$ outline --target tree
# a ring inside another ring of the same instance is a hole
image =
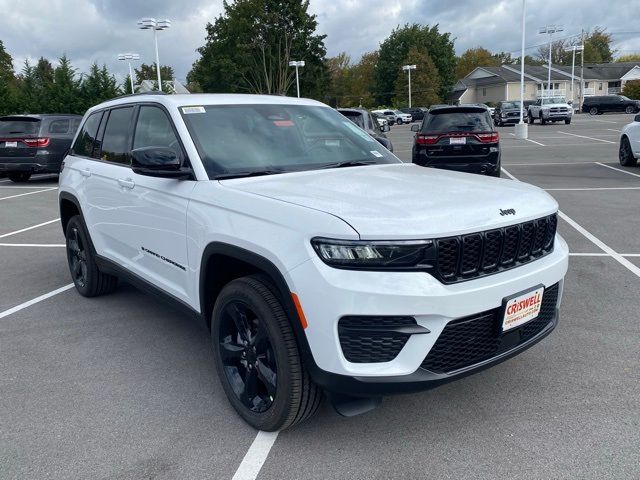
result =
[[[135,79],[135,84],[138,85],[144,80],[148,80],[153,81],[157,84],[157,71],[155,63],[150,65],[142,63],[139,68],[134,69]],[[162,65],[160,67],[161,78],[163,82],[169,80],[173,80],[174,76],[174,72],[172,66]],[[130,85],[128,89],[130,91]]]
[[[0,114],[4,114],[11,113],[14,107],[16,99],[16,81],[12,57],[5,49],[2,41],[0,39]]]
[[[425,49],[435,64],[441,83],[439,95],[443,98],[447,97],[451,87],[455,82],[455,68],[456,60],[453,42],[449,33],[440,33],[438,25],[433,26],[413,24],[397,28],[380,44],[379,58],[375,73],[376,83],[376,96],[379,104],[390,104],[393,98],[395,85],[399,75],[403,73],[401,69],[411,47]]]
[[[80,91],[82,110],[83,111],[99,103],[110,99],[120,94],[115,77],[108,72],[106,66],[98,67],[97,63],[93,63],[90,68],[89,74],[83,77],[81,82]]]
[[[80,100],[80,82],[76,77],[76,71],[72,66],[70,61],[65,54],[60,58],[58,66],[54,69],[54,82],[51,91],[51,97],[49,102],[50,110],[54,112],[67,113],[83,113],[83,108]]]
[[[38,113],[38,99],[35,75],[35,68],[29,63],[28,59],[26,59],[20,74],[18,77],[18,96],[17,105],[15,109],[15,113]]]
[[[499,58],[486,49],[481,47],[477,47],[475,48],[471,48],[465,51],[457,60],[456,72],[456,76],[459,80],[464,77],[478,67],[483,67],[500,66],[501,62]]]
[[[622,94],[632,99],[640,100],[640,80],[631,80],[626,82],[622,91]]]
[[[552,64],[558,64],[563,65],[571,62],[572,57],[572,53],[566,50],[571,46],[566,40],[562,39],[551,42],[551,54]],[[547,43],[546,45],[539,46],[535,54],[535,58],[539,64],[548,64],[549,56],[549,47]]]
[[[543,65],[544,62],[540,61],[540,60],[528,55],[525,55],[525,65],[531,65],[538,66]],[[514,58],[513,65],[520,65],[520,57]]]
[[[612,62],[615,54],[616,50],[612,48],[613,39],[611,34],[606,32],[605,28],[597,27],[591,32],[587,32],[584,42],[584,59],[585,63],[605,63]]]
[[[205,92],[243,92],[277,94],[295,94],[295,70],[288,65],[290,60],[305,60],[305,67],[300,69],[300,86],[303,96],[322,97],[329,80],[325,58],[324,35],[316,34],[317,25],[316,16],[308,13],[309,0],[233,0],[224,2],[224,13],[206,26],[207,34],[205,45],[197,49],[201,56],[194,64],[187,78],[187,82],[196,82]]]
[[[640,54],[629,54],[627,55],[623,55],[615,59],[615,62],[638,62],[640,65]]]
[[[418,67],[412,71],[411,83],[412,91],[412,105],[423,106],[428,106],[441,102],[439,94],[441,88],[440,79],[437,68],[426,49],[420,49],[416,47],[411,47],[405,60],[405,64],[414,64]],[[403,106],[408,105],[408,75],[402,71],[402,75],[398,76],[395,86],[395,98],[394,103],[398,106]]]

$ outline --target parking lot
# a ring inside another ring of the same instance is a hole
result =
[[[57,208],[56,176],[35,176],[26,186],[0,180],[0,479],[72,478],[77,479],[207,479],[248,478],[259,469],[258,479],[372,479],[411,478],[491,479],[570,478],[625,479],[640,478],[640,299],[636,290],[640,275],[640,247],[638,211],[640,196],[640,168],[622,168],[617,161],[619,130],[634,117],[630,115],[576,116],[571,124],[532,125],[527,141],[515,140],[513,127],[500,127],[504,175],[545,188],[561,204],[559,230],[570,245],[571,255],[559,325],[552,335],[521,355],[481,373],[428,392],[386,398],[381,407],[365,415],[342,419],[326,403],[317,416],[296,428],[276,435],[258,435],[237,416],[227,401],[216,376],[207,333],[180,313],[123,283],[115,294],[93,299],[82,298],[71,287]],[[410,162],[413,135],[408,125],[394,126],[389,134],[399,158]]]

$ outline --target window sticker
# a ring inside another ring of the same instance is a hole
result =
[[[343,122],[344,125],[357,134],[362,138],[370,142],[375,142],[375,140],[366,132],[349,120]]]
[[[275,126],[282,127],[290,127],[294,126],[294,125],[293,121],[289,120],[274,120],[273,122]]]
[[[202,106],[189,106],[185,107],[182,107],[182,110],[184,114],[185,114],[206,113],[205,108]]]
[[[380,152],[376,150],[373,150],[369,152],[374,155],[376,157],[383,157],[383,153],[382,155]]]

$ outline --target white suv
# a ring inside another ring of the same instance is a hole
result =
[[[120,276],[184,307],[210,329],[217,371],[231,404],[248,423],[264,431],[288,428],[316,412],[324,391],[341,414],[350,415],[373,408],[384,394],[428,389],[489,367],[526,349],[550,333],[556,325],[568,255],[567,244],[556,233],[557,203],[545,192],[528,184],[403,164],[365,132],[331,108],[317,101],[271,96],[231,95],[132,95],[101,104],[88,110],[60,175],[59,202],[70,270],[79,294],[90,297],[113,291]]]

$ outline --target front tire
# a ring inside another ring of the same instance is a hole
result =
[[[15,183],[23,183],[27,182],[30,178],[31,176],[31,172],[9,172],[7,175],[10,180]]]
[[[633,114],[635,112],[635,108],[634,107],[629,105],[629,106],[626,107],[625,112],[627,114]]]
[[[621,166],[637,166],[637,160],[634,155],[628,138],[624,136],[621,140],[619,150],[619,161]]]
[[[66,247],[68,263],[71,275],[76,288],[80,294],[86,297],[91,297],[103,295],[112,292],[117,286],[118,278],[100,271],[96,263],[90,244],[89,236],[79,215],[71,217],[66,228]]]
[[[400,118],[398,118],[396,122],[399,125],[403,124],[403,120]]]
[[[532,125],[534,124],[534,118],[532,114],[530,113],[532,112],[528,112],[528,122],[531,126]]]
[[[546,123],[546,121],[543,116],[541,112],[540,114],[540,118],[539,116],[540,122],[541,125],[545,125]]]
[[[564,121],[566,125],[572,124],[571,123],[571,118],[567,118],[569,119],[565,119]]]
[[[290,321],[279,300],[269,287],[269,283],[259,276],[250,276],[233,280],[222,289],[216,301],[212,314],[211,332],[217,372],[229,401],[237,412],[245,421],[258,430],[269,431],[283,430],[307,419],[317,411],[322,399],[322,393],[309,376],[302,362]]]
[[[597,115],[599,112],[597,107],[591,107],[589,111],[590,115]]]

